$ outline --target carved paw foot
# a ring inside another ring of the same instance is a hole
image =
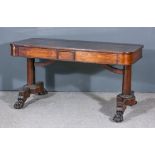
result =
[[[22,109],[24,106],[24,101],[23,100],[19,100],[14,104],[14,108],[17,109]]]
[[[115,117],[114,115],[113,121],[118,122],[116,123],[121,122],[123,121],[123,112],[121,111],[117,111]]]
[[[48,92],[45,88],[43,92],[39,92],[38,95],[44,95],[48,94]]]

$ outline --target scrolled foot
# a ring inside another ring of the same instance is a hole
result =
[[[19,100],[14,104],[14,108],[17,109],[22,109],[24,106],[24,101],[23,100]]]
[[[117,122],[118,123],[123,121],[123,112],[121,111],[117,111],[115,117],[114,115],[113,121]]]

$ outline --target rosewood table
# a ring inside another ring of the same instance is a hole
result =
[[[131,106],[137,103],[134,93],[131,89],[132,64],[133,64],[141,58],[142,58],[142,53],[143,45],[131,44],[110,43],[102,42],[75,41],[71,40],[46,39],[45,39],[41,38],[33,38],[29,39],[11,43],[11,55],[18,57],[25,57],[27,60],[27,84],[21,89],[19,93],[18,100],[14,105],[14,109],[20,109],[24,107],[24,104],[29,96],[32,94],[45,95],[47,92],[45,88],[43,82],[35,82],[35,65],[43,66],[47,65],[56,61],[63,61],[74,62],[89,63],[100,64],[106,69],[118,74],[122,74],[123,77],[122,82],[122,92],[117,97],[117,104],[116,113],[113,119],[115,122],[119,122],[123,121],[123,115],[125,110],[128,105]],[[35,62],[36,58],[46,59],[46,62]],[[121,69],[114,67],[114,65],[119,65],[123,66]]]

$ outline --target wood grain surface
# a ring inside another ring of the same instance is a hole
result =
[[[11,43],[11,55],[13,56],[17,56],[31,58],[39,58],[55,60],[67,61],[80,62],[88,63],[107,64],[111,64],[128,65],[132,64],[139,60],[142,56],[142,51],[143,45],[131,44],[111,43],[99,42],[81,41],[50,39],[33,38],[29,39],[16,42]]]

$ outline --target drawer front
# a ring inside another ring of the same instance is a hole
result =
[[[52,49],[38,48],[32,48],[22,47],[18,47],[18,56],[27,57],[34,58],[38,58],[53,59],[57,59],[57,57],[56,50]]]
[[[111,53],[107,53],[95,52],[89,51],[91,52],[78,51],[77,50],[76,55],[75,57],[76,61],[81,62],[93,63],[102,64],[117,64],[117,54]]]
[[[58,60],[70,61],[74,61],[74,52],[70,51],[60,50],[58,52]]]

